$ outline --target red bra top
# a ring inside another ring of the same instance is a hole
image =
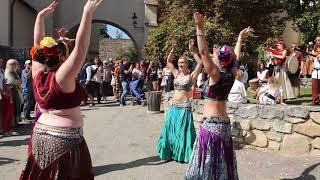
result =
[[[220,80],[215,84],[210,86],[207,86],[204,91],[204,98],[209,100],[216,101],[223,101],[227,100],[229,93],[234,83],[234,77],[231,71],[226,71],[228,72],[221,72]]]
[[[285,63],[286,59],[287,58],[282,59],[278,58],[274,58],[277,64],[281,65]],[[278,50],[271,49],[273,50],[269,50],[275,55],[282,55],[282,51],[283,51],[285,50],[280,50],[276,49]]]
[[[85,92],[83,88],[81,87],[79,83],[76,83],[76,87],[74,92],[70,93],[64,93],[56,81],[55,74],[57,73],[54,71],[50,71],[48,72],[39,72],[35,77],[33,81],[33,86],[35,99],[41,108],[43,108],[47,110],[54,110],[74,108],[75,107],[80,106],[81,102],[84,100],[85,96]]]

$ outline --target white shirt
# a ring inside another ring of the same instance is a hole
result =
[[[265,70],[261,71],[263,72],[257,71],[257,78],[260,80],[258,81],[262,81],[266,79],[266,76],[268,71],[266,68]]]
[[[246,90],[244,84],[238,80],[235,80],[230,92],[228,96],[228,101],[231,102],[241,103],[245,103],[247,94],[246,95]]]
[[[242,83],[247,84],[248,80],[248,74],[246,70],[242,71],[244,72],[243,78],[241,80]]]
[[[112,74],[110,70],[108,69],[104,69],[102,70],[103,72],[102,78],[104,82],[108,82],[111,81],[112,77]]]
[[[171,76],[172,74],[170,70],[170,69],[165,67],[164,69],[163,67],[163,76]]]
[[[142,75],[142,71],[138,69],[134,68],[132,71],[132,77],[134,78],[141,79]]]
[[[283,92],[283,89],[280,87],[276,89],[273,89],[273,90],[268,86],[270,85],[266,85],[266,86],[261,88],[259,92],[261,92],[262,93],[259,98],[259,104],[268,105],[272,105],[277,103],[277,99],[278,99],[282,96]],[[267,93],[273,96],[276,100],[270,99],[270,98],[266,96],[266,92]]]
[[[86,80],[91,81],[89,80],[99,83],[103,82],[102,81],[102,76],[101,71],[102,71],[101,67],[99,67],[96,65],[90,65],[92,66],[88,66],[86,69],[87,76]],[[95,71],[96,70],[97,70],[97,71],[91,79],[91,77],[93,72],[91,71]],[[98,68],[99,68],[98,71],[97,68]]]
[[[163,75],[163,69],[159,68],[158,67],[157,75],[158,79],[161,79]]]
[[[315,57],[313,58],[313,62],[314,70],[312,72],[312,79],[320,79],[320,61],[319,63],[320,59],[318,59]]]
[[[197,78],[197,87],[199,87],[205,82],[201,81],[204,79],[202,77],[203,73],[200,73]]]

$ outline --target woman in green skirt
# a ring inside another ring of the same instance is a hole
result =
[[[191,109],[192,87],[197,78],[197,77],[200,72],[202,67],[202,63],[198,53],[195,52],[194,47],[194,41],[190,39],[189,44],[189,50],[193,57],[197,63],[196,67],[194,71],[190,73],[188,66],[188,58],[185,56],[180,57],[178,61],[178,69],[176,69],[173,63],[174,52],[176,48],[176,42],[172,42],[172,48],[168,56],[167,61],[167,65],[173,74],[175,79],[174,80],[174,92],[172,100],[166,114],[166,119],[157,147],[158,152],[162,160],[174,160],[180,162],[189,162],[189,159],[192,152],[193,146],[196,136],[196,134],[193,122],[193,117]]]

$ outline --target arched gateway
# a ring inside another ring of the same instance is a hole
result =
[[[157,26],[157,10],[158,4],[157,0],[105,0],[96,12],[93,19],[95,19],[94,22],[101,23],[105,23],[116,27],[122,30],[131,38],[140,54],[143,56],[142,49],[150,28]],[[61,0],[59,7],[54,15],[48,19],[46,26],[47,30],[46,34],[52,34],[55,28],[64,27],[70,30],[73,28],[77,27],[81,19],[83,7],[87,0]],[[37,10],[41,9],[48,5],[52,0],[25,0],[28,4]],[[99,38],[92,38],[93,41],[95,41]],[[97,44],[97,42],[93,42],[91,43]]]

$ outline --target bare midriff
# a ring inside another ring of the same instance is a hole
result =
[[[203,113],[204,117],[227,117],[226,106],[226,101],[219,101],[205,100],[204,103],[204,109]]]
[[[79,128],[83,126],[83,122],[82,120],[80,106],[76,106],[78,107],[68,109],[54,110],[47,111],[40,108],[41,113],[42,113],[38,121],[40,123],[51,126],[66,128]]]
[[[174,92],[173,99],[173,103],[179,103],[189,101],[192,99],[192,91],[176,90]]]

